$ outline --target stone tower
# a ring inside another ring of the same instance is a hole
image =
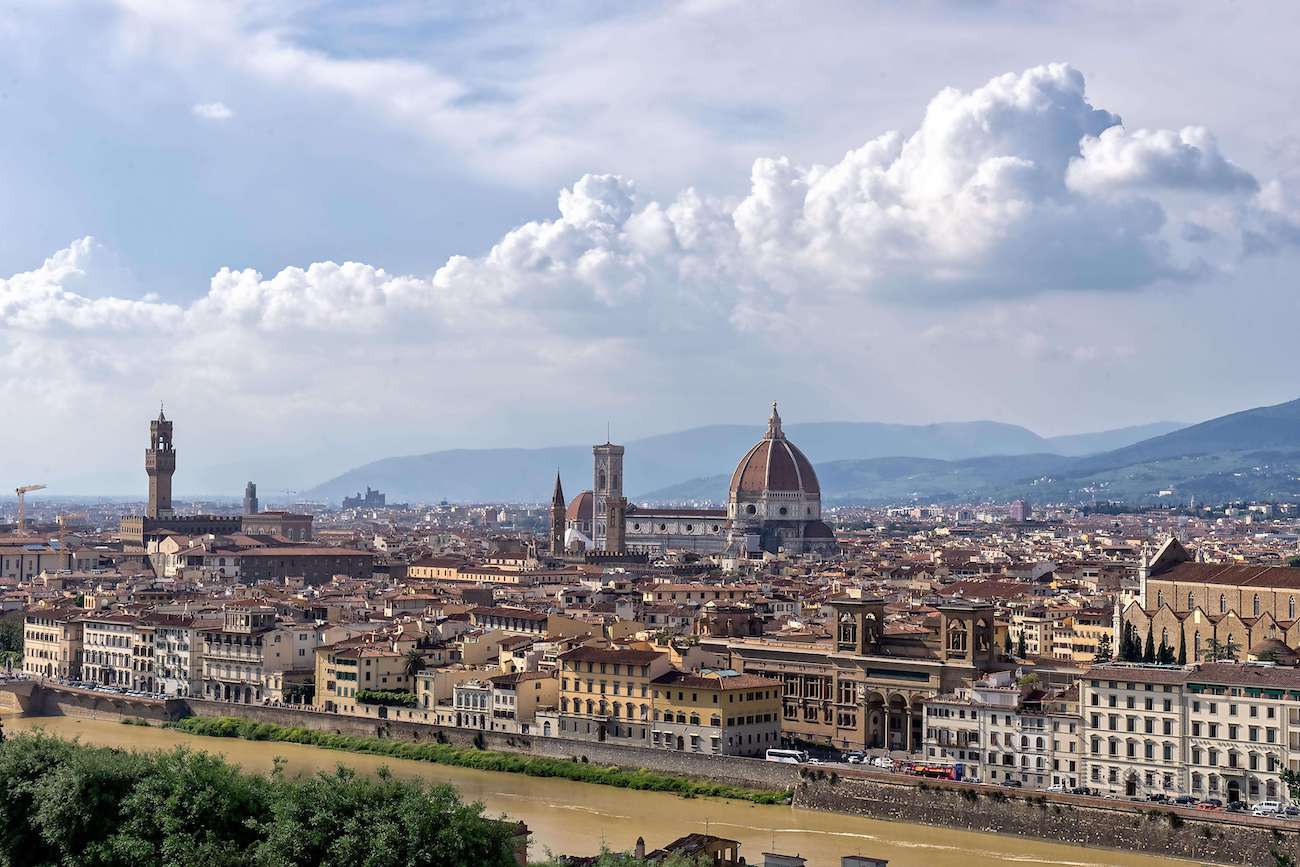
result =
[[[550,531],[550,555],[555,556],[562,556],[565,552],[566,505],[559,472],[557,471],[550,515],[551,522]]]
[[[611,497],[607,502],[608,516],[605,543],[605,550],[614,553],[624,553],[626,549],[625,542],[627,500],[622,495],[615,497]]]
[[[173,423],[166,419],[161,406],[158,418],[150,422],[150,446],[145,453],[145,466],[149,481],[148,505],[146,512],[147,517],[154,518],[168,517],[173,514],[172,501],[172,478],[176,465],[176,455],[173,443]]]
[[[595,549],[599,551],[617,550],[608,545],[610,501],[622,499],[622,485],[624,446],[607,443],[593,447],[594,465],[593,492],[593,541]],[[617,540],[621,544],[623,534],[621,524]]]
[[[246,486],[243,502],[243,514],[251,515],[259,513],[259,504],[256,485],[253,481],[249,481]]]

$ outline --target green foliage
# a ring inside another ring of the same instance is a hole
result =
[[[1142,654],[1141,662],[1152,663],[1156,661],[1156,654],[1153,636],[1153,630],[1151,625],[1148,625],[1148,630],[1145,645]]]
[[[3,867],[71,865],[194,865],[200,867],[342,865],[405,865],[507,867],[513,863],[509,828],[483,817],[480,805],[464,805],[450,786],[430,787],[381,773],[378,779],[364,779],[347,770],[288,779],[278,768],[269,778],[243,773],[217,756],[180,749],[165,753],[139,753],[80,745],[39,734],[24,734],[0,745],[0,863]]]
[[[1286,560],[1286,565],[1292,567],[1300,567],[1300,555],[1293,555]]]
[[[631,853],[616,853],[604,848],[591,867],[711,867],[712,861],[704,856],[693,857],[679,854],[672,855],[664,859],[654,861],[653,865],[644,859],[634,857]],[[530,867],[564,867],[564,862],[559,859],[533,863]]]
[[[1111,662],[1113,654],[1111,637],[1108,633],[1104,633],[1098,640],[1097,650],[1095,654],[1095,662],[1102,663]]]
[[[640,790],[672,792],[685,795],[722,797],[765,804],[786,803],[790,794],[786,791],[760,790],[683,778],[644,769],[630,769],[589,764],[573,760],[462,748],[443,743],[420,743],[317,731],[234,718],[210,718],[188,717],[174,724],[175,728],[196,735],[296,743],[343,751],[371,754],[486,770],[555,778]]]
[[[359,689],[356,694],[357,701],[363,704],[394,706],[412,708],[417,706],[416,696],[410,692],[394,690],[381,690]]]
[[[405,654],[403,670],[405,675],[413,681],[416,675],[424,669],[426,664],[423,656],[419,650],[415,649],[411,649]]]
[[[17,653],[20,660],[24,647],[24,620],[21,612],[0,618],[0,653]]]

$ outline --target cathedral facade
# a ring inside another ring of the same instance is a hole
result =
[[[775,403],[766,435],[742,456],[731,477],[726,509],[667,508],[629,504],[622,491],[624,447],[607,443],[593,447],[593,489],[580,492],[561,510],[563,495],[558,476],[552,509],[552,549],[562,546],[564,553],[603,552],[643,553],[654,557],[670,551],[754,557],[767,553],[834,555],[840,552],[832,531],[821,519],[820,488],[815,471],[805,455],[785,437]],[[557,531],[563,519],[563,536]]]

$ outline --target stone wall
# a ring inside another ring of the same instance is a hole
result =
[[[832,782],[829,776],[815,773],[796,788],[794,802],[796,806],[895,821],[927,824],[980,832],[1005,833],[1091,847],[1112,848],[1228,864],[1243,864],[1273,867],[1278,863],[1273,852],[1300,858],[1300,829],[1293,823],[1239,816],[1208,815],[1151,804],[1116,802],[1113,806],[1090,798],[1045,795],[997,788],[883,775],[857,775],[841,777]]]
[[[24,715],[39,716],[68,716],[95,719],[142,719],[157,722],[175,721],[185,715],[187,710],[183,701],[175,699],[149,698],[78,689],[45,683],[35,685],[24,710]]]
[[[798,767],[754,759],[686,753],[531,735],[517,735],[438,726],[401,720],[383,720],[332,713],[190,699],[186,702],[194,715],[202,717],[237,717],[250,720],[338,733],[419,741],[433,740],[441,733],[447,742],[461,746],[473,746],[476,735],[481,735],[483,748],[492,750],[557,758],[585,758],[588,762],[636,769],[641,768],[722,783],[767,789],[788,789],[798,781]]]

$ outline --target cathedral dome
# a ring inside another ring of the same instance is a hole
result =
[[[567,521],[574,521],[591,522],[593,515],[593,493],[589,490],[585,490],[572,499],[567,507],[566,516]]]
[[[810,462],[800,450],[785,438],[781,428],[781,420],[774,402],[767,434],[742,457],[732,476],[729,493],[732,500],[748,495],[761,495],[769,492],[796,493],[819,497],[820,491],[818,480]]]

